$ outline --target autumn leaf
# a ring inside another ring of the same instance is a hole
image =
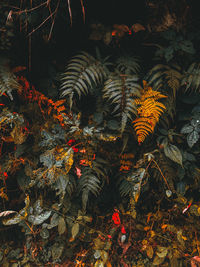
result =
[[[72,237],[74,240],[75,238],[79,232],[79,223],[75,223],[76,224],[73,224],[71,231]]]

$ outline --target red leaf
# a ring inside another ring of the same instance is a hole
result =
[[[72,148],[74,152],[78,152],[78,148],[77,148],[73,146]]]
[[[75,142],[75,139],[71,139],[66,143],[70,146]]]
[[[121,232],[122,234],[126,234],[126,231],[124,226],[121,227]]]
[[[81,174],[81,169],[77,167],[76,168],[76,174],[78,177],[79,179],[81,177],[82,173]]]
[[[120,221],[119,213],[118,212],[114,212],[112,216],[112,221],[113,219],[114,224],[119,225],[121,224],[121,219]]]

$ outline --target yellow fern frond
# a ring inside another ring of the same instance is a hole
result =
[[[152,87],[148,86],[146,81],[143,81],[143,89],[141,93],[141,97],[136,99],[135,101],[137,108],[138,118],[137,118],[132,122],[134,126],[134,128],[136,132],[137,138],[139,143],[142,143],[149,134],[154,132],[154,129],[160,117],[166,108],[165,105],[155,100],[168,97],[159,92],[152,89]]]

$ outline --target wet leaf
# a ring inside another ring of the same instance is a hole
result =
[[[173,161],[181,165],[182,167],[182,155],[180,151],[175,145],[169,144],[164,147],[164,151],[165,155]]]
[[[75,225],[74,223],[71,230],[72,236],[73,240],[77,235],[79,232],[79,223],[75,223]]]

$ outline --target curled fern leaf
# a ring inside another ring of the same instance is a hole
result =
[[[63,74],[61,87],[60,90],[62,91],[61,96],[62,97],[69,96],[70,108],[71,109],[72,107],[74,94],[78,94],[79,98],[80,98],[82,94],[88,94],[94,85],[96,86],[104,81],[104,79],[106,76],[106,72],[103,66],[100,61],[97,60],[92,56],[85,52],[83,52],[73,57],[69,62],[66,68],[66,70]]]
[[[105,83],[105,85],[103,91],[103,98],[107,99],[113,104],[114,108],[113,112],[116,116],[120,116],[121,118],[121,132],[123,132],[126,126],[127,121],[128,119],[132,120],[132,115],[137,113],[135,102],[135,98],[140,96],[140,91],[141,87],[138,82],[139,78],[135,75],[118,75],[114,74],[109,76],[109,78]]]

